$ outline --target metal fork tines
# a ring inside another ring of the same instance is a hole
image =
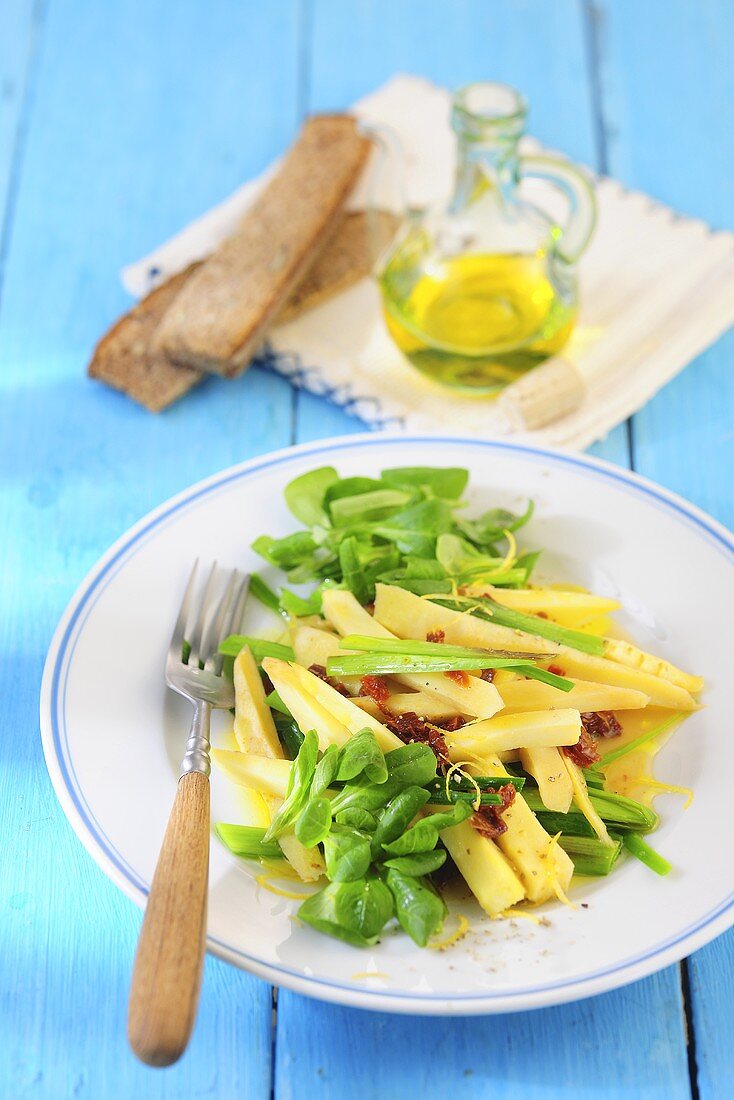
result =
[[[221,642],[240,627],[249,585],[249,575],[236,570],[224,570],[212,564],[198,600],[196,594],[199,570],[197,561],[192,569],[168,651],[165,674],[167,686],[193,702],[195,712],[181,770],[181,776],[191,771],[210,772],[209,743],[210,716],[212,708],[227,708],[233,706],[233,686],[222,674],[223,657],[219,650]]]

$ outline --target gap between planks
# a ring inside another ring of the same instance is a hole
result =
[[[29,126],[35,79],[37,70],[41,39],[44,31],[49,0],[34,0],[32,10],[22,98],[18,110],[17,120],[12,140],[12,148],[4,210],[0,211],[0,313],[2,308],[2,295],[5,269],[11,236],[11,229],[20,187],[20,181],[23,158]]]
[[[699,1072],[691,986],[689,961],[686,957],[679,963],[681,991],[684,1015],[685,1035],[687,1051],[689,1079],[692,1100],[700,1100],[699,1078]]]

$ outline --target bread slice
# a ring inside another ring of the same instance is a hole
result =
[[[345,216],[301,281],[292,292],[285,305],[278,313],[274,323],[275,328],[291,321],[349,287],[371,273],[376,253],[393,237],[400,220],[389,212],[376,210],[369,213],[359,211],[350,213]]]
[[[88,370],[89,375],[123,392],[151,411],[161,411],[195,386],[204,376],[202,372],[173,364],[164,354],[152,351],[151,342],[161,319],[177,294],[201,264],[196,262],[153,291],[114,325],[98,344]],[[311,267],[279,313],[276,324],[289,323],[370,274],[376,248],[391,238],[398,225],[398,218],[386,212],[376,211],[372,214],[356,212],[345,215]]]
[[[194,369],[231,376],[241,372],[257,350],[269,326],[335,227],[343,205],[365,163],[370,147],[369,141],[358,133],[356,120],[346,115],[326,115],[310,117],[279,171],[255,201],[236,230],[188,280],[167,311],[151,344],[155,353],[162,352],[174,362]]]
[[[163,353],[151,351],[151,339],[167,309],[200,264],[193,264],[147,295],[131,311],[120,318],[98,343],[88,369],[90,377],[103,381],[112,387],[123,392],[151,411],[159,412],[192,389],[204,377],[201,371],[173,364]]]

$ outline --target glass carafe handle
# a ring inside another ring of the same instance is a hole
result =
[[[569,209],[566,224],[561,227],[561,236],[556,245],[556,252],[569,263],[575,263],[589,243],[596,221],[596,201],[592,184],[585,174],[563,159],[540,156],[522,156],[520,160],[521,178],[531,178],[544,180],[563,194],[567,201]]]

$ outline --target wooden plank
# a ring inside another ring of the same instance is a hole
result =
[[[277,1100],[299,1097],[301,1081],[310,1080],[314,1098],[336,1098],[363,1081],[369,1057],[369,1086],[374,1095],[444,1097],[459,1084],[476,1097],[543,1097],[593,1091],[600,1099],[633,1093],[637,1097],[689,1097],[683,1014],[677,967],[631,987],[575,1005],[528,1014],[483,1019],[431,1020],[360,1013],[310,1001],[284,991],[279,996],[275,1086]],[[507,80],[523,89],[531,100],[531,128],[540,138],[597,167],[596,124],[586,78],[586,32],[575,5],[460,3],[452,6],[451,16],[436,4],[362,3],[348,10],[329,0],[317,0],[314,14],[312,63],[308,81],[311,108],[342,107],[397,71],[417,72],[451,86],[482,77]],[[298,396],[297,440],[360,430],[360,422],[304,392]],[[622,424],[591,452],[622,465],[629,465],[628,429]],[[608,1045],[598,1037],[608,1034],[610,1020],[624,1020],[625,1033],[638,1036],[610,1066]],[[446,430],[461,433],[461,425],[446,425]],[[348,64],[337,64],[334,59],[347,56]]]
[[[117,270],[263,167],[293,137],[298,121],[299,20],[297,0],[279,0],[262,8],[222,1],[141,4],[131,0],[103,6],[92,0],[54,0],[48,13],[7,259],[0,326],[0,429],[5,469],[0,492],[0,619],[5,640],[0,697],[5,746],[0,776],[6,842],[12,853],[3,874],[2,1015],[8,1023],[0,1034],[0,1093],[17,1098],[239,1096],[262,1100],[270,1095],[272,1025],[269,986],[211,958],[207,962],[199,1021],[188,1053],[180,1065],[161,1074],[136,1064],[125,1043],[126,998],[140,914],[96,868],[67,826],[46,776],[37,731],[37,695],[43,659],[54,623],[83,575],[109,543],[149,508],[197,478],[290,441],[292,395],[286,381],[255,369],[232,384],[210,384],[158,419],[84,377],[92,342],[126,304]]]
[[[489,4],[474,0],[454,0],[449,9],[439,0],[361,0],[353,5],[334,0],[315,0],[312,21],[312,53],[308,84],[310,109],[342,108],[399,72],[417,73],[453,89],[478,80],[506,81],[525,91],[530,101],[530,129],[538,138],[589,164],[594,154],[594,124],[588,96],[578,94],[586,83],[586,66],[582,25],[575,0],[559,0],[549,11],[540,0],[513,0],[509,3]]]
[[[664,973],[623,990],[565,1006],[528,1013],[480,1018],[419,1018],[358,1011],[321,1004],[296,995],[280,993],[275,1078],[277,1100],[301,1100],[301,1082],[309,1081],[309,1095],[316,1100],[338,1100],[348,1094],[440,1100],[458,1092],[474,1098],[541,1100],[571,1096],[624,1097],[647,1100],[689,1096],[685,1068],[670,1053],[684,1047],[679,999],[676,988]],[[630,1038],[611,1050],[618,1033]],[[648,1017],[654,1011],[654,1027]]]
[[[610,142],[610,167],[630,184],[649,191],[678,210],[705,219],[715,227],[734,229],[731,180],[734,173],[734,153],[729,136],[734,87],[729,45],[734,28],[734,12],[726,0],[710,0],[693,6],[682,0],[644,4],[616,2],[597,5],[600,21],[602,99]],[[731,527],[734,523],[731,477],[734,467],[734,436],[731,429],[734,389],[731,362],[734,351],[734,333],[730,332],[699,358],[634,418],[633,438],[636,469],[689,498]],[[718,1098],[731,1093],[731,1053],[734,1042],[734,932],[730,932],[689,960],[692,1037],[692,1066],[701,1098]]]
[[[8,225],[8,217],[4,214],[11,189],[14,168],[19,167],[29,103],[28,95],[39,36],[42,28],[41,13],[35,15],[32,0],[19,0],[3,11],[3,24],[0,36],[0,257],[2,253],[2,227]]]

